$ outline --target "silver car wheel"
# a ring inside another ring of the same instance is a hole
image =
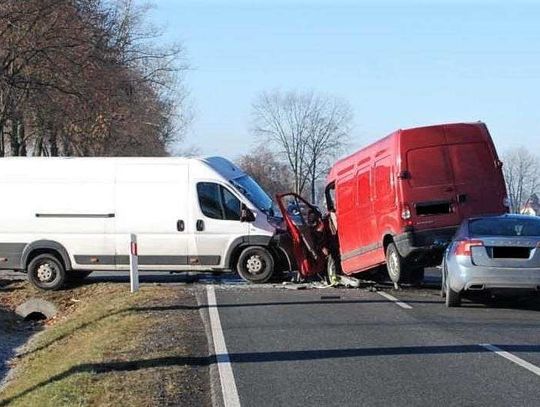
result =
[[[443,299],[446,295],[446,276],[447,272],[446,267],[446,261],[443,261],[441,272],[441,286],[440,295]]]

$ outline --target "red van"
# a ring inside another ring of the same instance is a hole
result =
[[[396,131],[383,139],[337,162],[328,175],[325,194],[329,217],[326,221],[336,240],[334,255],[344,274],[350,275],[375,268],[386,263],[390,279],[395,283],[419,281],[423,278],[424,267],[440,264],[443,252],[463,219],[479,215],[502,214],[508,212],[506,188],[502,172],[502,166],[487,128],[483,122],[438,125]],[[316,248],[301,252],[297,250],[297,257],[315,255]],[[296,226],[289,220],[289,229]],[[303,238],[303,245],[312,240]]]

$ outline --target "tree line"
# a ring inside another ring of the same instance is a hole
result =
[[[3,0],[0,4],[0,156],[79,156],[166,155],[168,146],[180,138],[189,116],[185,114],[185,92],[182,85],[182,74],[185,70],[182,48],[178,46],[164,47],[156,45],[161,33],[144,22],[147,8],[135,6],[131,0],[110,1],[98,0]]]

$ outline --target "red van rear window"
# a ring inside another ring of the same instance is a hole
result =
[[[448,164],[444,146],[436,146],[412,150],[407,153],[408,169],[411,175],[410,183],[413,188],[430,186],[443,185],[452,183],[452,174]]]

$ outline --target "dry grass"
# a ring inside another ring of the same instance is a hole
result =
[[[154,285],[143,286],[139,293],[131,295],[126,284],[95,284],[53,293],[38,293],[27,287],[25,283],[18,283],[23,288],[11,291],[9,299],[3,294],[3,306],[13,307],[32,296],[44,298],[57,304],[61,311],[58,317],[41,333],[32,342],[16,362],[15,376],[0,396],[0,405],[27,406],[112,406],[197,405],[210,405],[208,363],[205,334],[193,294],[177,287]]]

